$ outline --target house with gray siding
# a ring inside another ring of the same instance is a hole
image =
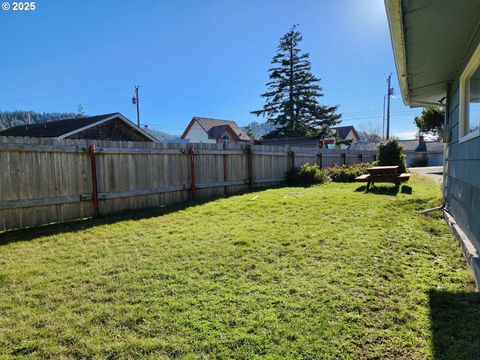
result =
[[[443,105],[446,109],[446,116],[444,126],[444,183],[443,206],[445,218],[462,245],[468,262],[473,272],[479,288],[480,282],[480,97],[480,0],[385,0],[398,78],[404,103],[408,106],[420,106]]]

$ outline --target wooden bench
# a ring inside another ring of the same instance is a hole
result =
[[[367,190],[377,182],[385,182],[394,183],[396,187],[400,187],[400,183],[408,181],[410,177],[410,174],[404,173],[399,174],[397,173],[399,166],[375,166],[366,170],[370,173],[356,177],[356,182],[367,182]]]

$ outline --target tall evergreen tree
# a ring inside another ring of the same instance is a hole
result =
[[[442,137],[442,129],[444,121],[445,115],[445,109],[442,107],[427,107],[422,110],[422,112],[419,116],[415,117],[414,121],[419,130],[419,133],[436,135],[440,140]]]
[[[336,113],[338,106],[328,106],[320,105],[319,98],[323,96],[322,89],[319,84],[320,79],[314,76],[311,71],[311,64],[309,60],[309,53],[302,53],[299,44],[302,40],[302,35],[297,29],[296,24],[281,39],[277,49],[278,53],[272,58],[273,67],[269,69],[269,75],[270,81],[266,84],[268,89],[262,96],[266,99],[263,109],[250,112],[255,115],[266,117],[268,123],[278,127],[264,137],[269,137],[330,136],[330,127],[340,122],[341,114]]]

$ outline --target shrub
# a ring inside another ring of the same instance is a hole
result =
[[[377,147],[377,152],[378,158],[375,165],[382,166],[399,166],[399,172],[402,173],[406,172],[406,166],[405,155],[401,153],[403,148],[396,139],[390,139],[380,143]]]
[[[350,166],[343,165],[339,166],[339,165],[332,167],[326,170],[326,173],[330,180],[334,182],[354,182],[356,177],[361,175],[367,173],[367,169],[372,165],[365,163],[360,163],[362,164],[357,164]]]
[[[328,177],[326,174],[325,170],[320,169],[317,164],[311,165],[307,163],[302,165],[299,169],[297,168],[287,171],[286,176],[287,182],[290,183],[309,185],[312,184],[319,184],[328,181]]]

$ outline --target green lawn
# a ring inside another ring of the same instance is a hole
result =
[[[440,192],[438,184],[417,176],[409,182],[412,190],[397,193],[379,187],[367,194],[358,190],[359,184],[328,184],[310,187],[285,187],[253,192],[212,201],[126,215],[0,235],[0,357],[29,356],[36,358],[268,358],[351,358],[414,359],[437,358],[472,358],[480,355],[480,301],[458,245],[438,212],[430,216],[419,215],[419,211],[439,204]]]

